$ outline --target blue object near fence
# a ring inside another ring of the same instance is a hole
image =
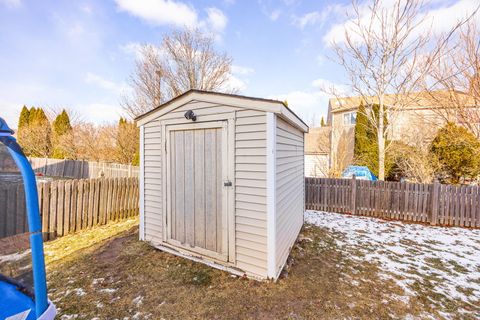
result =
[[[363,180],[367,180],[374,181],[378,180],[378,179],[367,166],[353,166],[353,165],[347,167],[342,174],[342,178],[352,178],[354,175],[356,179]]]

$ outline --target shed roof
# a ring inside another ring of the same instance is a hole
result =
[[[199,100],[208,102],[220,102],[229,105],[250,108],[256,108],[268,112],[274,112],[282,115],[294,125],[304,132],[308,132],[308,127],[303,120],[290,109],[284,102],[276,100],[239,95],[193,89],[192,89],[178,96],[135,118],[138,126],[148,122],[153,119],[162,114],[162,111],[167,112],[171,109],[174,109],[192,100]],[[224,100],[219,101],[219,98]]]

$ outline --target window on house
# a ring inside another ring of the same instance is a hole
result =
[[[349,112],[344,114],[344,125],[355,125],[356,121],[356,112]]]

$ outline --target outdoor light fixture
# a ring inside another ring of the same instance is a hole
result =
[[[189,120],[196,121],[197,117],[196,116],[192,110],[188,110],[184,115],[187,120]]]

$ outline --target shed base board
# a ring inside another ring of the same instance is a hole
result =
[[[251,279],[259,281],[264,281],[269,280],[262,277],[245,271],[233,266],[226,265],[212,260],[207,260],[207,258],[196,256],[189,252],[176,247],[174,247],[164,244],[157,244],[151,243],[151,245],[160,250],[164,252],[168,253],[197,262],[201,263],[220,270],[225,271],[237,276],[241,277],[245,276]]]

